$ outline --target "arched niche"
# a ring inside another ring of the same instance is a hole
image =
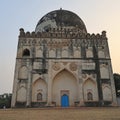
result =
[[[98,94],[96,82],[89,78],[84,82],[83,87],[83,91],[84,101],[89,101],[88,96],[90,93],[92,95],[92,99],[90,100],[97,101],[98,99]]]
[[[105,54],[103,50],[99,50],[98,53],[98,57],[101,58],[105,58]]]
[[[65,49],[63,49],[62,52],[62,57],[68,57],[68,51]]]
[[[42,93],[40,92],[38,93],[37,94],[37,101],[42,101],[43,100]]]
[[[38,48],[36,51],[36,57],[43,57],[43,52],[41,48]]]
[[[103,64],[103,65],[100,66],[100,70],[101,78],[104,79],[109,79],[109,75],[108,66]]]
[[[86,57],[89,58],[93,57],[93,51],[91,49],[87,49],[86,52]]]
[[[65,70],[60,71],[54,78],[52,82],[52,101],[56,103],[57,106],[61,106],[61,98],[63,94],[67,94],[69,98],[69,104],[70,106],[74,106],[74,104],[77,100],[78,96],[78,86],[77,81],[73,74],[68,71],[64,69]]]
[[[28,70],[26,66],[22,66],[19,70],[18,77],[18,79],[22,79],[25,80],[23,79],[28,79]]]
[[[28,50],[27,48],[23,50],[23,55],[22,53],[23,57],[26,56],[30,56],[30,53],[29,48]]]
[[[20,87],[20,88],[17,92],[17,102],[26,102],[26,94],[27,92],[25,87]]]
[[[46,80],[44,80],[40,78],[36,80],[35,80],[32,86],[32,102],[38,102],[37,97],[37,96],[40,92],[42,95],[42,101],[47,101],[47,85],[45,81]]]
[[[80,52],[80,50],[75,50],[74,53],[74,58],[80,58],[81,57]]]
[[[56,54],[55,50],[51,49],[49,52],[49,57],[54,57],[52,58],[56,57]]]
[[[103,91],[103,100],[106,101],[112,101],[112,95],[111,91],[110,86],[104,86],[102,87]]]
[[[88,101],[93,100],[93,96],[92,92],[88,92],[87,95],[87,100],[90,100]]]

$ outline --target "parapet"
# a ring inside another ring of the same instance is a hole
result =
[[[45,32],[47,31],[43,32],[39,32],[35,33],[35,31],[34,31],[30,33],[29,31],[25,32],[23,28],[20,28],[20,31],[19,38],[72,38],[70,39],[74,38],[72,39],[76,38],[80,38],[85,39],[85,38],[90,39],[102,39],[100,38],[104,39],[108,39],[106,37],[106,31],[102,31],[102,33],[100,34],[94,34],[94,33],[92,34],[88,33],[84,33],[82,32],[78,29],[64,29],[66,28],[62,29],[63,28],[59,29],[61,28],[54,29],[56,28],[50,29],[48,30],[50,31]]]

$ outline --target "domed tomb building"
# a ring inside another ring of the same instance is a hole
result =
[[[70,11],[60,9],[50,12],[41,18],[38,23],[36,27],[34,32],[25,32],[23,28],[20,29],[20,33],[19,35],[17,53],[15,70],[14,79],[12,101],[12,107],[34,107],[57,106],[63,107],[76,106],[117,106],[115,88],[111,63],[111,60],[108,46],[108,42],[105,31],[99,34],[91,34],[87,32],[86,27],[84,23],[79,16],[74,13]]]

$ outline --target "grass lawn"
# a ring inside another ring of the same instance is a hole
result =
[[[1,109],[0,112],[0,120],[120,120],[120,108],[118,107],[99,108],[99,107],[94,108],[92,107],[83,107],[79,108],[52,108],[36,109],[5,109]]]

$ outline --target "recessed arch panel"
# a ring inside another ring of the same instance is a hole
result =
[[[43,52],[41,48],[37,48],[36,53],[36,57],[43,57]]]
[[[109,73],[108,66],[103,64],[103,65],[100,66],[100,68],[101,78],[105,79],[109,79]]]
[[[22,66],[19,70],[18,77],[18,79],[28,79],[28,70],[26,66]]]
[[[99,50],[98,53],[98,57],[101,58],[105,58],[105,54],[103,50]]]
[[[95,81],[89,78],[84,82],[83,87],[84,102],[85,101],[89,101],[88,96],[89,95],[90,97],[90,93],[92,95],[92,99],[90,100],[97,101],[98,99],[98,95],[97,86]]]
[[[68,53],[67,49],[63,49],[62,52],[62,57],[68,57]]]
[[[32,86],[32,102],[38,102],[38,98],[37,100],[38,97],[37,97],[40,92],[42,95],[42,101],[46,101],[47,99],[47,85],[45,81],[46,80],[44,80],[40,78],[36,80],[35,80]]]
[[[49,57],[56,57],[56,51],[52,49],[52,50],[49,51]]]
[[[20,87],[20,88],[17,93],[17,102],[26,102],[26,94],[27,92],[25,87]]]
[[[76,102],[78,94],[76,93],[78,92],[77,89],[78,89],[77,82],[76,78],[68,71],[67,70],[63,70],[60,72],[54,77],[52,85],[52,100],[54,103],[55,101],[57,106],[61,106],[61,96],[62,96],[64,92],[65,94],[67,90],[67,94],[69,98],[69,105],[72,106],[74,105],[74,102]]]
[[[80,58],[81,57],[80,52],[80,50],[75,50],[74,53],[74,58]]]
[[[103,89],[103,100],[106,101],[112,101],[112,95],[110,87],[106,86],[104,86]]]
[[[93,51],[91,49],[87,49],[86,52],[86,57],[89,58],[93,57]]]
[[[29,48],[28,50],[27,48],[23,50],[23,56],[30,56],[30,53]]]

